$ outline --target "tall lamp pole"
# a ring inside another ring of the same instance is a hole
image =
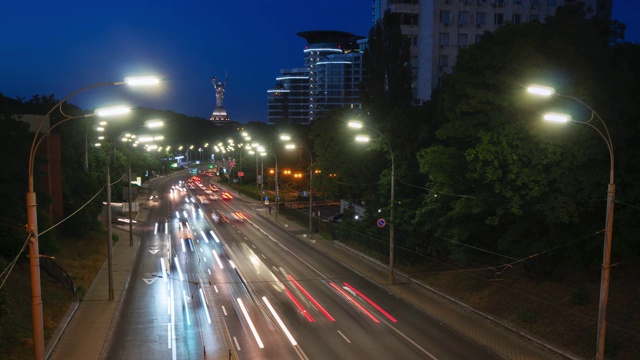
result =
[[[32,296],[32,314],[34,350],[34,356],[36,360],[44,359],[44,332],[39,259],[40,255],[39,250],[37,218],[37,203],[36,194],[34,190],[34,170],[35,156],[38,148],[43,139],[47,136],[54,127],[62,123],[75,118],[94,116],[96,114],[90,114],[82,116],[66,118],[50,128],[45,134],[39,136],[41,130],[50,115],[57,109],[61,109],[62,104],[75,95],[95,87],[108,86],[117,86],[126,84],[137,85],[157,84],[158,80],[154,78],[146,77],[144,78],[128,78],[121,82],[111,82],[94,84],[80,89],[72,93],[60,101],[47,112],[38,126],[35,133],[30,150],[28,170],[28,190],[26,196],[27,220],[28,221],[27,228],[30,238],[29,246],[30,268],[30,272]]]
[[[555,89],[543,86],[534,85],[527,88],[528,92],[535,95],[546,96],[555,96],[567,98],[576,101],[588,109],[591,113],[591,118],[586,122],[572,120],[570,115],[554,113],[545,114],[544,119],[548,121],[559,122],[571,122],[586,125],[595,130],[602,138],[605,142],[610,156],[610,163],[609,182],[607,190],[607,197],[604,240],[603,253],[603,261],[601,271],[601,279],[599,300],[598,323],[596,345],[596,359],[600,360],[604,359],[606,336],[606,318],[610,280],[610,259],[612,246],[612,242],[614,211],[615,188],[614,165],[614,151],[611,137],[607,125],[599,114],[591,107],[579,99],[572,96],[559,94],[555,93]],[[594,118],[598,119],[602,125],[604,131],[590,123]]]
[[[281,140],[287,141],[294,140],[298,142],[301,146],[303,148],[308,152],[310,164],[309,165],[309,214],[308,219],[309,225],[309,233],[310,239],[313,235],[313,230],[312,226],[313,212],[312,205],[313,207],[313,190],[312,186],[313,174],[313,158],[312,153],[309,147],[302,142],[294,139],[287,135],[281,135]],[[293,144],[288,144],[284,147],[291,150],[297,147]]]
[[[384,140],[391,157],[391,178],[390,201],[389,231],[389,284],[393,285],[395,281],[394,266],[394,222],[393,218],[394,212],[394,206],[395,198],[394,200],[395,180],[395,169],[394,154],[390,143],[386,137],[380,132],[372,127],[364,126],[362,122],[353,120],[348,122],[349,127],[357,129],[366,128],[375,132]],[[356,141],[363,142],[369,142],[369,136],[360,135],[356,137]]]

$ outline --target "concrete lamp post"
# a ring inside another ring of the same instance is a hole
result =
[[[40,277],[38,232],[37,219],[37,207],[36,194],[34,190],[34,167],[36,152],[43,139],[49,135],[52,129],[68,121],[79,118],[88,118],[96,115],[101,116],[116,115],[126,110],[122,107],[98,110],[93,114],[65,118],[53,126],[45,133],[40,135],[42,128],[50,115],[57,109],[61,111],[62,104],[77,94],[96,87],[126,85],[150,85],[159,83],[158,79],[150,77],[133,77],[121,82],[98,83],[77,90],[55,104],[45,115],[36,130],[30,150],[28,169],[28,190],[26,196],[27,220],[28,220],[27,229],[30,237],[29,248],[32,301],[32,312],[34,352],[34,358],[38,360],[44,359],[44,332]]]
[[[311,149],[306,145],[302,142],[291,138],[289,135],[281,135],[280,139],[284,141],[295,141],[300,145],[299,147],[303,148],[308,152],[310,164],[309,165],[309,220],[309,237],[311,238],[313,235],[312,218],[313,220],[313,208],[312,210],[313,202],[313,190],[312,186],[313,174],[313,158]],[[286,149],[291,150],[297,148],[296,144],[286,144],[285,147]]]
[[[393,285],[395,281],[394,266],[394,222],[393,218],[394,212],[395,171],[394,154],[390,143],[386,137],[382,133],[375,129],[364,125],[359,121],[353,120],[348,122],[349,128],[358,129],[366,128],[375,132],[384,140],[391,157],[391,178],[390,201],[389,231],[389,284]],[[365,135],[359,135],[354,138],[359,142],[366,142],[371,141],[369,137]]]
[[[598,323],[596,345],[596,359],[600,360],[604,360],[604,355],[606,335],[606,316],[610,278],[610,259],[612,246],[612,242],[614,211],[615,187],[614,166],[614,151],[610,134],[607,125],[599,114],[588,105],[579,99],[568,95],[557,94],[553,88],[544,86],[532,85],[527,88],[528,93],[539,96],[554,96],[571,99],[579,103],[591,112],[591,118],[587,121],[574,121],[570,115],[557,113],[548,113],[544,115],[544,119],[548,121],[565,123],[570,122],[589,126],[597,132],[605,142],[610,156],[610,161],[609,182],[607,192],[607,199],[605,223],[605,230],[603,252],[603,260],[601,272],[601,280],[599,302]],[[590,122],[595,118],[599,120],[602,126],[602,130]]]

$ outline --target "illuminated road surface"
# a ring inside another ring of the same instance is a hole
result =
[[[423,313],[319,252],[306,242],[298,240],[255,213],[260,210],[258,203],[239,200],[213,200],[206,204],[189,202],[207,194],[200,187],[185,192],[171,188],[178,180],[167,180],[157,186],[161,200],[157,208],[152,208],[142,234],[142,241],[108,354],[107,359],[228,359],[229,352],[242,359],[495,359],[499,357],[439,323]],[[228,220],[213,224],[210,216],[211,212],[224,215]]]

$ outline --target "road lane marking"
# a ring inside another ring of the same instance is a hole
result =
[[[237,350],[239,351],[241,350],[240,346],[236,337],[234,335],[233,339],[234,337],[234,341],[236,345]]]
[[[227,316],[226,308],[223,306],[221,306],[222,309],[225,316]]]
[[[344,338],[344,339],[347,343],[351,343],[351,341],[339,330],[336,331]]]

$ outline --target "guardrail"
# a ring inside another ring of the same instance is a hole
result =
[[[58,264],[52,259],[47,257],[40,257],[40,266],[59,281],[61,283],[66,286],[75,294],[76,292],[76,286],[73,280],[67,272]]]

